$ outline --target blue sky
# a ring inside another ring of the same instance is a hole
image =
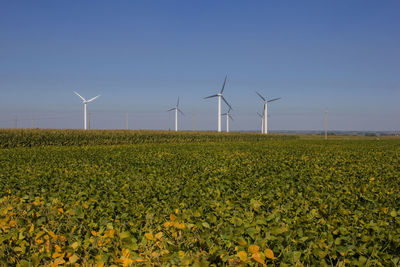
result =
[[[35,119],[35,127],[50,128],[82,128],[83,108],[79,98],[73,94],[74,89],[88,99],[100,93],[100,98],[88,105],[94,128],[112,129],[125,127],[125,114],[129,112],[129,126],[133,129],[173,129],[173,114],[164,111],[173,107],[179,95],[181,100],[181,109],[187,114],[179,120],[181,129],[216,130],[217,99],[202,99],[220,90],[225,74],[229,77],[224,94],[233,107],[235,121],[231,123],[231,130],[259,130],[260,121],[256,114],[262,110],[262,103],[254,92],[256,90],[269,98],[282,97],[281,101],[271,102],[269,124],[270,130],[317,130],[323,128],[324,109],[329,109],[329,129],[342,130],[400,130],[400,26],[400,1],[339,0],[335,1],[0,1],[0,127],[14,127],[14,118],[18,117],[18,127],[30,127],[32,115]]]

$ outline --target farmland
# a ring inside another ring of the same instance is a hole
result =
[[[107,266],[154,265],[269,265],[274,266],[313,265],[317,266],[370,265],[395,266],[399,264],[400,246],[400,139],[306,140],[292,136],[263,136],[256,134],[181,133],[133,131],[21,131],[2,130],[0,134],[0,261],[23,266],[70,264]]]

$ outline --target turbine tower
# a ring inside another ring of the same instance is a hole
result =
[[[205,99],[209,98],[218,97],[218,132],[221,132],[221,97],[230,109],[231,107],[230,105],[223,96],[222,94],[224,90],[226,82],[227,76],[226,76],[221,90],[220,92],[214,95],[209,96],[204,98]]]
[[[184,114],[179,108],[179,96],[177,102],[177,103],[175,107],[168,110],[167,111],[167,112],[175,110],[175,131],[178,131],[178,112],[180,112],[183,116]]]
[[[258,112],[257,113],[258,115],[261,119],[261,133],[264,133],[264,118],[262,114]],[[270,117],[270,115],[267,116]]]
[[[99,95],[98,95],[95,97],[88,100],[87,100],[80,95],[78,93],[74,91],[75,94],[80,97],[84,105],[84,130],[87,130],[87,104],[93,101],[99,97],[101,96]]]
[[[229,119],[233,120],[232,121],[234,120],[232,116],[230,115],[230,111],[232,110],[230,107],[229,109],[226,113],[222,114],[222,116],[226,116],[226,132],[229,132]]]
[[[267,115],[268,109],[268,103],[271,102],[281,99],[281,97],[269,100],[268,100],[260,94],[261,93],[256,92],[259,97],[263,100],[264,104],[264,111],[263,118],[264,120],[263,125],[263,129],[262,133],[264,134],[268,134],[268,126],[267,121],[268,113]]]

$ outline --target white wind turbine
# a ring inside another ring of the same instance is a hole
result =
[[[232,121],[234,120],[232,116],[231,114],[230,116],[230,111],[233,109],[229,108],[229,110],[225,113],[222,114],[222,116],[226,116],[226,132],[229,132],[229,119],[233,120]]]
[[[80,95],[76,92],[74,90],[74,93],[80,97],[84,105],[84,130],[88,129],[87,128],[87,103],[89,103],[93,101],[99,97],[101,96],[99,95],[98,95],[95,97],[88,100],[87,100]]]
[[[256,92],[259,97],[264,101],[264,109],[263,120],[264,120],[262,125],[263,129],[262,133],[267,134],[268,134],[268,126],[267,121],[268,113],[267,115],[268,107],[268,103],[271,102],[281,99],[281,97],[269,100],[268,100],[261,95],[260,93]]]
[[[203,98],[205,99],[209,98],[218,97],[218,132],[221,132],[221,98],[223,99],[226,104],[227,104],[230,109],[231,107],[230,105],[223,96],[222,93],[223,93],[226,82],[227,77],[226,75],[221,91],[217,94],[213,95]]]
[[[175,110],[175,131],[178,131],[178,112],[180,112],[183,116],[184,114],[179,108],[179,96],[177,102],[177,103],[175,107],[168,110],[167,111],[167,112]]]

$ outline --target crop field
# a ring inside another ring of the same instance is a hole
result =
[[[105,266],[174,266],[263,266],[400,266],[400,139],[306,140],[293,136],[264,136],[257,134],[178,133],[134,131],[43,131],[37,130],[23,131],[1,130],[0,136],[0,262],[20,266],[64,265]]]

